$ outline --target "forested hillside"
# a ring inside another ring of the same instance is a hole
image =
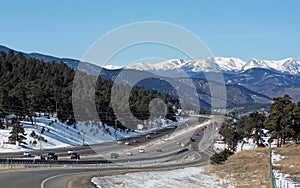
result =
[[[16,53],[9,51],[8,53],[0,52],[0,113],[2,120],[9,114],[14,114],[21,118],[27,115],[31,117],[36,113],[57,114],[59,120],[71,124],[75,121],[72,104],[72,86],[75,73],[74,69],[69,68],[66,64],[58,62],[45,62],[31,58],[27,58],[21,53]],[[155,98],[160,98],[168,104],[168,111],[167,118],[174,120],[174,114],[172,106],[179,103],[177,97],[175,97],[138,87],[134,87],[132,90],[129,103],[133,114],[139,119],[143,120],[149,118],[149,111],[148,106],[150,101]],[[113,126],[116,118],[110,105],[110,101],[111,87],[115,84],[111,81],[103,79],[99,77],[97,81],[97,86],[95,90],[96,98],[96,102],[95,100],[100,120]],[[81,73],[87,77],[94,77],[83,73]],[[124,85],[121,87],[129,87]]]

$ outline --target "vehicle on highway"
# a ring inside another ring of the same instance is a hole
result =
[[[150,139],[151,137],[151,135],[145,135],[147,136],[145,137]]]
[[[134,143],[138,143],[139,141],[135,139],[133,141]]]
[[[162,149],[161,148],[157,148],[156,151],[158,152],[162,152]]]
[[[125,145],[130,145],[130,143],[131,142],[127,141],[126,140]]]
[[[32,156],[31,152],[24,152],[23,155],[25,157],[31,157]]]
[[[133,154],[133,153],[129,151],[125,154],[128,156],[132,156]]]
[[[79,161],[80,157],[80,154],[78,153],[72,153],[70,158],[73,159],[78,159]]]
[[[74,149],[70,149],[69,151],[68,149],[68,153],[67,151],[68,155],[72,155],[70,154],[75,153],[75,150]]]
[[[45,160],[46,158],[44,154],[38,154],[34,156],[34,160],[35,159]]]
[[[47,156],[47,160],[58,160],[58,155],[57,154],[53,152],[49,152]]]
[[[111,153],[111,158],[118,158],[119,156],[119,154],[117,153]]]
[[[195,139],[191,137],[190,136],[190,141],[193,142],[195,142]]]
[[[123,144],[123,141],[119,140],[117,140],[117,144]]]
[[[145,153],[145,150],[143,149],[138,149],[138,152],[141,153]]]

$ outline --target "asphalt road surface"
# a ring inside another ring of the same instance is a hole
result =
[[[67,177],[67,174],[74,173],[97,173],[98,169],[92,168],[52,168],[34,169],[26,168],[28,169],[20,170],[6,171],[0,172],[0,187],[7,188],[39,188],[42,184],[46,186],[44,187],[58,187],[55,180],[56,176],[63,175],[60,177]],[[201,158],[197,161],[193,161],[189,163],[190,165],[202,163],[209,161],[209,154],[205,151],[199,151],[198,145],[202,138],[205,133],[205,130],[199,129],[192,135],[193,141],[188,137],[183,137],[172,141],[162,147],[163,152],[157,152],[155,148],[151,151],[147,151],[144,153],[138,153],[137,155],[129,156],[124,156],[118,159],[112,160],[113,162],[118,163],[124,163],[124,161],[129,161],[133,163],[137,161],[143,162],[144,161],[158,160],[164,158],[165,161],[172,160],[172,158],[179,159],[185,156],[186,148],[189,147],[193,150],[201,155]],[[146,138],[144,134],[138,137],[127,139],[133,144],[133,139],[138,140],[138,144],[150,142],[155,142],[155,139],[169,133],[173,132],[176,129],[167,129],[160,131],[151,134],[151,139]],[[124,150],[124,147],[130,147],[132,146],[119,145],[114,142],[105,143],[99,144],[99,148],[100,148],[104,151],[110,152],[116,150]],[[76,151],[89,153],[94,152],[94,148],[92,149],[87,146],[81,146],[76,148]],[[122,167],[111,167],[107,166],[104,170],[115,171],[125,169]],[[66,152],[67,152],[66,148],[60,148],[55,150],[58,154],[63,154],[67,155]],[[59,187],[66,187],[66,181],[59,181]],[[188,165],[187,163],[185,164],[176,164],[177,167],[184,167]],[[185,143],[185,147],[181,147],[176,142]],[[183,129],[185,124],[177,127],[178,130]],[[45,181],[50,179],[53,178],[52,181],[47,181],[43,184]],[[13,154],[16,156],[21,155],[20,154]]]

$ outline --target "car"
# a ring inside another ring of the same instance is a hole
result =
[[[47,156],[47,160],[58,160],[58,155],[57,154],[53,152],[49,152]]]
[[[130,143],[131,142],[127,141],[126,140],[125,145],[130,145]]]
[[[119,154],[117,153],[111,153],[111,158],[118,158],[119,156]]]
[[[132,156],[133,154],[133,153],[129,151],[125,154],[128,156]]]
[[[24,152],[23,155],[25,157],[31,157],[32,156],[31,152]]]
[[[34,160],[35,159],[45,160],[45,155],[43,154],[38,154],[34,156]]]
[[[158,152],[162,152],[162,149],[161,148],[157,148],[156,151]]]
[[[190,136],[190,141],[193,142],[195,142],[195,139],[191,137]]]
[[[155,132],[154,130],[153,134],[157,134],[156,130]]]
[[[46,158],[47,157],[43,154],[42,154],[38,157],[40,157],[40,160],[45,160]]]
[[[139,153],[145,153],[145,150],[143,149],[138,149]]]
[[[119,140],[117,140],[117,144],[123,144],[123,141]]]
[[[68,155],[72,155],[70,154],[75,153],[75,150],[74,149],[70,149],[69,151],[68,149],[68,153],[67,151]]]
[[[150,139],[151,137],[151,135],[145,135],[147,136],[145,137]]]
[[[135,139],[133,141],[134,143],[138,143],[139,141]]]
[[[72,153],[70,158],[73,159],[78,159],[79,161],[80,157],[80,154],[78,153]]]

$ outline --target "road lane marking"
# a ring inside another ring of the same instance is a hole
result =
[[[49,177],[42,181],[41,186],[41,188],[46,188],[44,186],[46,182],[52,179],[53,179],[57,178],[61,176],[65,176],[79,174],[81,173],[66,173],[68,174],[64,173],[66,174],[61,174]]]

